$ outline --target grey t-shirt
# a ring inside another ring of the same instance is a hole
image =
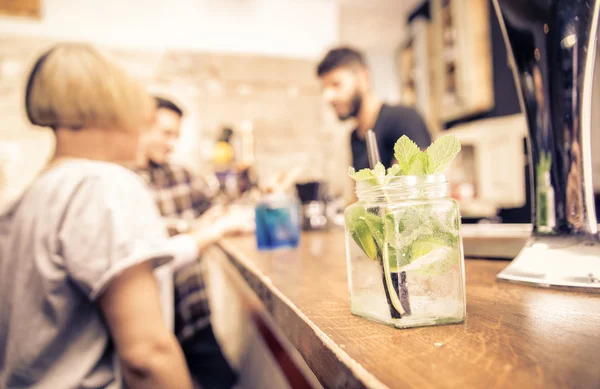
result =
[[[54,167],[40,176],[16,203],[0,216],[0,389],[27,388],[121,388],[121,383],[111,338],[96,301],[111,281],[127,268],[152,259],[156,264],[169,260],[165,230],[154,201],[139,177],[126,169],[110,163],[81,160],[70,160]]]

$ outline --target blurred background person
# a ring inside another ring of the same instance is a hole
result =
[[[155,96],[156,106],[155,120],[151,128],[141,139],[139,156],[136,170],[151,188],[162,216],[167,221],[170,228],[177,228],[177,222],[183,221],[191,223],[210,208],[212,200],[217,193],[215,189],[210,187],[201,176],[194,175],[184,167],[171,163],[169,159],[180,136],[182,120],[184,115],[183,109],[172,100]]]
[[[340,120],[356,119],[356,126],[351,135],[352,164],[356,170],[369,167],[365,137],[368,130],[372,129],[376,135],[381,161],[386,167],[390,167],[394,162],[394,144],[402,135],[406,135],[420,147],[425,149],[431,142],[431,138],[425,122],[414,108],[400,105],[391,105],[381,102],[373,91],[372,78],[366,62],[362,53],[352,48],[346,47],[339,47],[329,51],[317,66],[317,74],[321,82],[323,98],[332,106]]]
[[[134,174],[119,165],[134,160],[139,136],[150,124],[154,108],[153,100],[121,68],[103,58],[96,50],[86,44],[62,44],[45,53],[35,64],[28,80],[26,95],[26,111],[31,124],[52,128],[56,139],[55,157],[26,191],[0,217],[0,385],[3,389],[32,387],[57,388],[87,387],[91,388],[156,387],[191,388],[192,384],[182,351],[165,317],[153,268],[171,257],[167,235],[153,200],[143,182]]]
[[[205,288],[202,261],[195,261],[205,248],[227,234],[253,230],[254,223],[251,216],[234,212],[225,212],[222,207],[211,207],[217,192],[209,186],[201,176],[193,174],[184,167],[171,163],[169,159],[179,138],[184,110],[172,100],[161,97],[155,97],[156,105],[155,119],[151,129],[142,136],[140,145],[136,172],[145,180],[152,192],[162,217],[171,226],[170,233],[178,236],[173,240],[179,243],[177,249],[185,258],[174,274],[175,294],[175,332],[182,346],[193,376],[203,387],[219,389],[231,387],[235,381],[235,375],[224,356],[213,332],[210,320],[210,309]],[[197,239],[188,239],[194,235]]]

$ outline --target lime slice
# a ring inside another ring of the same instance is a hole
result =
[[[448,246],[448,242],[440,238],[434,237],[424,237],[416,240],[411,246],[411,258],[417,259],[429,253],[434,250]]]
[[[444,247],[437,248],[422,256],[416,259],[408,265],[402,268],[403,271],[418,271],[427,274],[442,274],[450,268],[458,263],[459,253],[455,248],[446,246]]]

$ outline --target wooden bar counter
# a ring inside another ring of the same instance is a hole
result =
[[[322,385],[327,388],[584,388],[600,387],[600,295],[544,289],[495,281],[495,275],[509,262],[466,259],[467,319],[463,324],[399,330],[351,315],[349,304],[343,231],[336,231],[304,233],[298,250],[258,252],[253,236],[227,239],[220,243],[229,263],[238,271],[263,304],[272,320],[302,357]]]

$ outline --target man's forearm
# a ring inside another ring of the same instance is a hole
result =
[[[200,231],[193,234],[193,236],[195,239],[199,254],[200,254],[210,246],[216,242],[223,237],[223,233],[221,229],[217,227],[218,228],[213,228],[207,227]]]
[[[189,234],[180,234],[170,239],[171,251],[173,254],[174,258],[170,265],[173,270],[175,271],[197,260],[202,252],[221,238],[222,234],[219,229],[213,228],[204,228],[202,231]]]

